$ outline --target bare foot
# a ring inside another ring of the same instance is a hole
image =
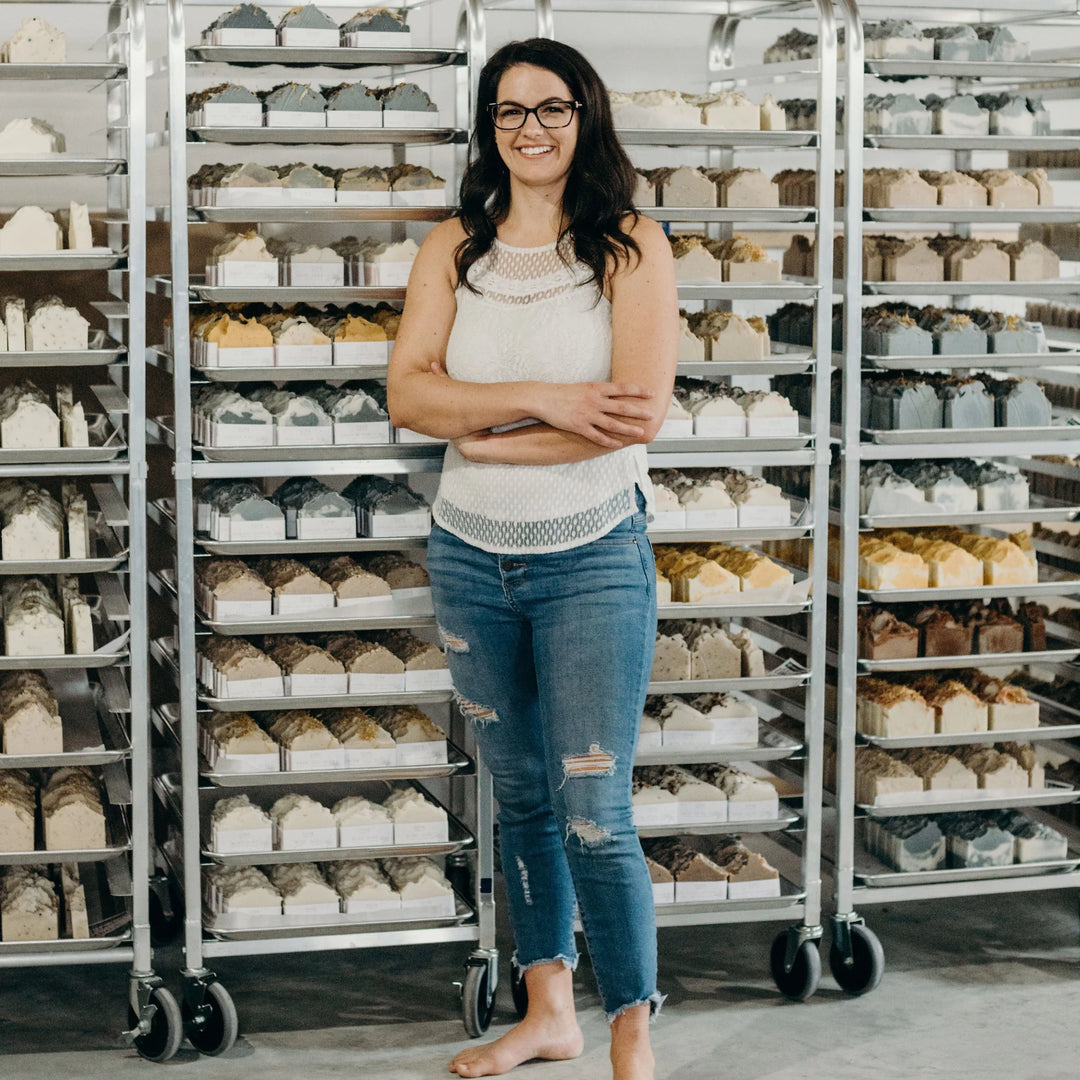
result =
[[[582,1033],[575,1020],[554,1023],[549,1020],[527,1018],[499,1038],[488,1044],[465,1049],[454,1058],[449,1067],[450,1072],[463,1077],[480,1077],[506,1074],[523,1062],[534,1059],[561,1060],[576,1058],[582,1053],[584,1042]]]
[[[650,1006],[644,1005],[627,1010],[612,1023],[611,1059],[613,1080],[654,1080],[654,1058],[651,1048],[649,1034],[649,1024]]]

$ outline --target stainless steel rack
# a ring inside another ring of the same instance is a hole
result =
[[[1074,657],[1067,641],[1053,640],[1039,653],[876,661],[859,658],[857,623],[860,602],[940,601],[951,597],[1060,596],[1074,593],[1075,576],[1045,569],[1037,586],[951,590],[872,591],[858,588],[859,529],[933,526],[939,518],[908,514],[860,514],[860,467],[869,462],[919,458],[1012,458],[1025,469],[1037,453],[1076,453],[1069,428],[899,432],[860,430],[860,393],[864,372],[871,370],[996,369],[1043,378],[1043,367],[1077,363],[1072,353],[1039,356],[889,357],[864,355],[862,347],[863,296],[952,296],[963,305],[980,296],[1032,296],[1072,294],[1073,281],[986,283],[886,283],[861,280],[863,228],[888,223],[952,228],[958,235],[970,235],[970,226],[1028,221],[1075,221],[1080,211],[1062,208],[1010,209],[876,209],[861,206],[861,183],[849,183],[842,215],[845,264],[842,367],[843,413],[839,430],[841,487],[839,584],[830,584],[839,613],[839,645],[831,660],[837,682],[835,732],[837,754],[833,859],[836,904],[830,960],[834,976],[849,994],[868,993],[879,983],[884,966],[883,947],[857,910],[867,905],[924,899],[950,899],[994,893],[1080,887],[1076,857],[1051,863],[902,873],[885,866],[866,850],[865,821],[873,816],[970,810],[976,802],[860,807],[855,802],[855,751],[860,744],[892,749],[1070,738],[1077,730],[1045,707],[1042,727],[1034,730],[886,738],[856,732],[856,697],[859,677],[906,671],[947,671],[961,666],[999,668],[1033,663],[1059,669]],[[1039,97],[1038,81],[1068,77],[1075,64],[866,60],[863,49],[863,17],[901,17],[934,23],[972,21],[974,11],[916,10],[917,6],[843,0],[847,53],[840,72],[846,95],[843,159],[847,177],[861,177],[866,157],[879,151],[952,152],[954,168],[971,168],[973,152],[1075,147],[1075,134],[1028,137],[865,136],[862,131],[865,78],[879,76],[952,79],[962,93],[983,82],[995,89],[1022,87]],[[1079,508],[1033,496],[1030,510],[944,514],[939,520],[987,529],[1021,522],[1073,520]],[[1004,795],[977,801],[979,809],[1075,802],[1074,790],[1049,788],[1020,798]],[[1027,23],[1074,16],[1073,10],[1049,0],[1024,11],[996,9],[998,22]],[[1044,816],[1067,834],[1073,851],[1076,837],[1059,820]]]
[[[106,246],[92,251],[0,258],[5,291],[19,291],[12,276],[87,269],[101,292],[93,305],[106,319],[106,330],[92,330],[88,350],[1,354],[5,377],[62,378],[78,385],[80,395],[95,392],[105,408],[87,449],[0,452],[0,475],[32,478],[49,485],[62,478],[74,482],[89,501],[92,541],[87,558],[0,563],[2,574],[93,574],[100,599],[95,609],[96,652],[52,657],[3,657],[2,669],[43,669],[60,704],[64,728],[63,753],[40,755],[0,755],[0,769],[88,767],[101,779],[105,793],[108,845],[98,850],[47,851],[0,856],[3,864],[79,862],[91,913],[90,936],[31,942],[0,942],[0,967],[121,963],[131,965],[125,1042],[151,1057],[171,1057],[181,1037],[176,1001],[154,973],[148,914],[150,778],[146,597],[146,466],[144,430],[145,264],[146,27],[143,0],[60,0],[48,12],[67,33],[70,52],[84,52],[65,21],[78,10],[79,17],[100,22],[99,57],[56,63],[4,63],[0,71],[6,94],[29,82],[42,97],[35,110],[64,126],[48,109],[74,94],[88,93],[101,102],[102,151],[2,161],[0,175],[16,180],[41,179],[43,194],[59,183],[96,211],[105,208]],[[47,290],[63,294],[66,278],[59,278]]]
[[[817,944],[821,934],[821,786],[829,447],[828,429],[832,279],[831,228],[822,235],[820,223],[834,220],[833,184],[819,183],[815,206],[768,208],[645,208],[642,213],[668,226],[700,226],[716,236],[731,237],[733,226],[776,228],[804,224],[829,240],[818,244],[814,278],[768,283],[679,284],[679,300],[730,309],[744,301],[808,300],[816,309],[814,347],[808,350],[776,343],[772,356],[761,362],[680,365],[679,374],[704,378],[804,374],[813,386],[813,408],[802,435],[783,439],[724,440],[701,438],[658,440],[649,447],[650,468],[733,467],[756,469],[808,465],[813,479],[801,513],[790,525],[750,529],[654,531],[653,542],[673,543],[712,540],[739,542],[799,541],[808,554],[801,595],[749,607],[746,593],[731,603],[666,605],[659,610],[659,620],[724,618],[756,630],[766,650],[775,646],[768,619],[796,615],[805,619],[804,663],[782,663],[768,656],[764,678],[709,681],[709,689],[746,691],[764,702],[771,693],[790,688],[805,703],[802,741],[787,739],[763,724],[757,747],[639,750],[636,764],[779,760],[796,754],[800,792],[794,811],[782,805],[780,818],[765,822],[733,822],[712,826],[675,825],[640,828],[640,836],[707,836],[725,832],[754,834],[751,844],[779,869],[783,883],[780,897],[657,905],[657,922],[660,927],[763,921],[792,924],[774,940],[769,966],[780,990],[799,1001],[813,995],[821,973]],[[831,177],[835,168],[836,26],[831,0],[791,5],[746,3],[573,0],[484,0],[487,10],[534,9],[538,35],[554,37],[557,18],[579,12],[709,16],[713,20],[707,45],[706,76],[713,90],[753,81],[766,90],[776,72],[733,69],[735,34],[744,19],[773,16],[815,19],[825,62],[800,66],[819,103],[820,132],[725,131],[716,129],[621,129],[618,134],[633,158],[637,147],[667,147],[706,153],[711,167],[732,167],[740,150],[804,155],[819,177]],[[650,684],[649,694],[700,692],[697,682]],[[519,973],[511,971],[515,1003],[522,1014],[527,1000]]]
[[[192,13],[213,16],[199,1],[165,0],[168,19],[167,57],[153,69],[168,80],[168,124],[149,143],[169,150],[169,205],[152,209],[152,219],[170,222],[171,265],[168,274],[147,282],[147,292],[170,305],[172,348],[156,343],[147,354],[162,396],[171,400],[172,415],[146,421],[153,448],[172,468],[175,483],[156,498],[148,512],[164,556],[148,578],[161,625],[173,630],[150,643],[157,681],[154,723],[171,768],[154,784],[159,810],[159,930],[184,932],[183,1005],[187,1036],[202,1053],[217,1054],[229,1049],[238,1034],[235,1006],[208,961],[215,957],[456,942],[471,943],[461,995],[468,1033],[479,1036],[490,1024],[498,975],[494,925],[491,781],[471,746],[471,734],[453,706],[451,690],[247,699],[218,697],[196,681],[196,635],[434,625],[429,617],[267,619],[255,624],[211,620],[196,608],[194,587],[196,561],[207,556],[424,549],[424,538],[215,543],[195,531],[194,497],[202,479],[437,472],[441,464],[441,445],[232,449],[197,446],[192,438],[192,386],[209,380],[385,378],[386,365],[297,369],[201,369],[190,364],[189,312],[202,303],[403,301],[405,288],[265,289],[214,287],[189,272],[189,238],[204,226],[238,224],[387,222],[395,240],[405,237],[405,223],[443,221],[453,210],[439,207],[190,207],[186,180],[193,158],[242,146],[244,158],[269,144],[388,148],[395,163],[404,163],[406,146],[455,144],[458,163],[466,136],[470,76],[481,56],[472,24],[480,7],[467,4],[454,48],[250,48],[188,45]],[[365,923],[346,916],[299,925],[237,928],[204,910],[202,874],[209,861],[241,865],[411,854],[445,855],[448,873],[460,893],[454,918]],[[216,772],[198,753],[199,712],[405,704],[429,704],[448,714],[449,763],[376,769],[295,770],[263,775]],[[447,844],[232,856],[210,852],[202,844],[214,801],[237,791],[287,786],[310,794],[375,780],[423,778],[451,813],[451,841]],[[183,127],[189,81],[218,72],[238,81],[281,68],[285,78],[398,75],[441,68],[453,72],[458,123],[429,129],[380,129]],[[349,0],[324,0],[320,6],[343,18],[356,8]]]

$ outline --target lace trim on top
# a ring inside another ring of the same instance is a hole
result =
[[[550,299],[589,282],[590,270],[574,260],[573,243],[566,239],[561,246],[555,243],[534,248],[523,248],[507,245],[496,238],[491,249],[470,270],[470,282],[481,290],[486,300],[505,305],[522,305]]]

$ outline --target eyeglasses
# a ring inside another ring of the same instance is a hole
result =
[[[549,101],[532,108],[527,108],[514,102],[491,103],[488,108],[495,127],[504,130],[516,130],[523,127],[530,113],[535,115],[539,123],[546,128],[563,128],[569,126],[577,110],[583,107],[582,103],[575,101]]]

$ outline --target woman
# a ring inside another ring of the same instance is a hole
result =
[[[650,493],[645,448],[665,417],[674,375],[679,315],[671,251],[661,228],[631,211],[635,172],[615,136],[605,88],[589,62],[568,45],[537,38],[504,46],[480,74],[475,133],[458,216],[432,229],[416,261],[387,385],[393,423],[449,440],[428,549],[436,615],[462,713],[471,719],[499,801],[500,843],[519,970],[524,971],[530,1007],[524,1020],[498,1041],[459,1053],[449,1071],[467,1077],[503,1074],[529,1058],[570,1059],[583,1051],[573,1000],[575,896],[612,1035],[611,1056],[615,1080],[652,1080],[647,1021],[663,1000],[656,990],[656,937],[650,880],[632,822],[631,771],[655,637],[655,579],[644,516]]]

